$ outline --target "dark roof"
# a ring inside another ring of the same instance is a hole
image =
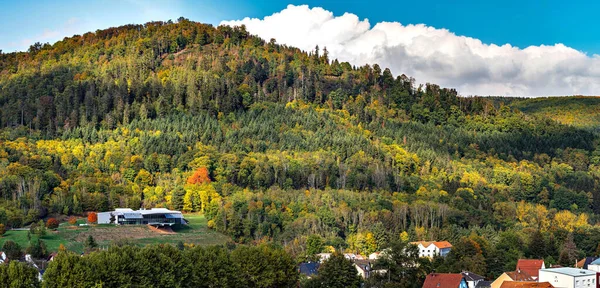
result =
[[[463,277],[464,277],[466,281],[477,281],[486,279],[484,277],[474,273],[468,271],[464,271],[462,272],[461,273]]]
[[[370,271],[372,267],[371,266],[371,261],[369,260],[354,260],[353,263],[357,266],[364,271]]]
[[[533,277],[537,278],[539,275],[539,269],[542,269],[544,262],[542,259],[519,259],[516,268],[517,271],[523,271],[532,276]]]
[[[317,274],[318,273],[318,269],[320,265],[318,262],[309,262],[307,263],[301,263],[299,266],[299,272],[307,276],[312,276]]]
[[[465,278],[460,274],[450,274],[434,273],[430,273],[426,278],[422,288],[458,288],[461,282]]]
[[[535,281],[535,279],[525,271],[522,270],[520,271],[504,272],[514,281]]]
[[[548,282],[519,282],[509,281],[505,281],[501,284],[500,288],[555,288]]]
[[[479,281],[475,287],[476,288],[490,288],[491,286],[492,281]]]

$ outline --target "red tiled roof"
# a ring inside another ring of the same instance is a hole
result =
[[[514,281],[522,281],[526,282],[530,281],[534,281],[537,279],[534,279],[531,275],[526,272],[522,270],[520,271],[504,272]]]
[[[462,274],[452,274],[430,273],[426,278],[422,288],[458,288],[463,278]]]
[[[501,284],[500,288],[555,288],[548,282],[521,282],[509,281],[505,281]]]
[[[544,264],[544,261],[540,259],[519,259],[516,268],[517,271],[521,270],[536,278],[539,276],[539,269],[542,269],[542,265]]]
[[[410,243],[416,245],[420,244],[425,247],[427,247],[433,244],[440,249],[449,248],[453,247],[452,246],[448,241],[415,241],[417,242],[412,242]]]

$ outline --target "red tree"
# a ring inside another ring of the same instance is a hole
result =
[[[49,218],[46,223],[46,227],[50,229],[54,229],[58,228],[59,224],[59,221],[57,219],[53,218]]]
[[[93,212],[90,212],[87,219],[89,223],[96,223],[97,221],[97,213]]]
[[[187,183],[190,184],[196,184],[200,185],[206,183],[210,183],[211,181],[209,175],[208,169],[205,167],[200,167],[187,179]]]

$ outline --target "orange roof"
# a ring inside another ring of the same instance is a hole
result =
[[[416,245],[420,244],[425,247],[427,247],[433,244],[440,249],[449,248],[453,247],[452,246],[448,241],[415,241],[417,242],[412,242],[410,243]]]
[[[517,271],[523,271],[536,278],[539,276],[539,269],[543,269],[542,268],[544,261],[540,259],[519,259],[516,268]]]
[[[460,274],[452,274],[430,273],[426,278],[422,288],[458,288],[464,277]]]
[[[578,268],[583,268],[584,264],[585,264],[586,258],[583,258],[583,259],[577,262],[575,267]]]
[[[535,281],[535,280],[531,275],[526,272],[522,270],[520,271],[504,272],[514,281],[523,281],[521,282]]]
[[[548,282],[519,282],[509,281],[505,281],[501,284],[500,288],[553,288],[553,286]]]

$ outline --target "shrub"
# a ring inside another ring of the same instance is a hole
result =
[[[89,223],[96,223],[97,221],[97,213],[93,212],[90,212],[87,219]]]
[[[13,260],[18,260],[20,259],[22,255],[22,251],[20,245],[19,245],[10,239],[3,244],[2,249],[5,252],[8,259]]]
[[[74,225],[77,223],[77,218],[73,216],[71,216],[70,218],[69,216],[68,222],[69,224]]]
[[[6,232],[6,228],[4,224],[0,224],[0,236],[1,236]]]
[[[49,218],[46,223],[46,227],[49,229],[57,229],[59,226],[59,221],[57,219],[53,218]]]

